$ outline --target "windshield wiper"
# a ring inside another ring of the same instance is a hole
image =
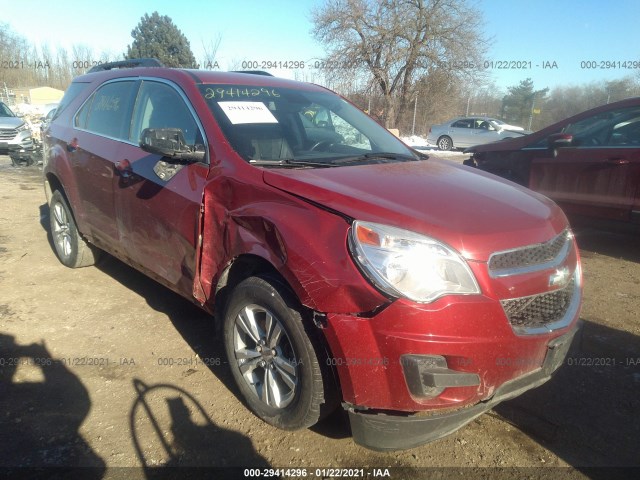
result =
[[[380,159],[385,160],[418,161],[416,157],[408,155],[392,153],[393,152],[373,152],[351,157],[346,157],[339,159],[334,160],[333,163],[338,164],[343,164],[348,163],[368,161]]]
[[[288,159],[269,160],[265,159],[252,159],[248,162],[253,165],[260,166],[287,167],[319,167],[323,168],[332,167],[336,167],[337,165],[330,163],[323,163],[319,162]]]

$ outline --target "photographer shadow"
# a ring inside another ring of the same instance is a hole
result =
[[[17,473],[24,473],[24,468],[36,470],[45,468],[70,469],[78,467],[88,467],[82,470],[85,478],[102,478],[105,472],[105,463],[92,449],[80,434],[79,429],[90,410],[91,401],[87,390],[78,378],[65,366],[64,362],[53,358],[44,344],[18,345],[13,336],[0,333],[0,349],[2,353],[0,365],[0,458],[0,464],[5,471],[17,469]]]
[[[187,474],[209,473],[216,478],[241,478],[245,468],[262,469],[271,467],[266,459],[256,452],[250,439],[243,434],[215,425],[201,404],[186,390],[171,384],[158,384],[150,386],[138,379],[134,379],[133,383],[137,396],[130,410],[130,425],[131,435],[136,452],[147,478],[165,478],[172,473],[178,474],[182,477]]]

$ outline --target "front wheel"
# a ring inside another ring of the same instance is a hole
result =
[[[326,355],[313,336],[308,334],[302,319],[301,308],[292,293],[277,281],[260,277],[251,277],[238,284],[232,291],[224,313],[224,344],[231,371],[241,393],[249,407],[256,415],[268,423],[286,430],[308,428],[329,413],[335,406],[335,388],[332,383]]]

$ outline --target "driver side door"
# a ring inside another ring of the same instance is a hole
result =
[[[146,128],[181,128],[187,145],[206,144],[201,126],[187,98],[178,87],[169,82],[144,80],[140,86],[133,112],[129,140],[121,151],[114,179],[114,193],[120,238],[125,248],[129,261],[137,265],[157,280],[183,295],[192,296],[197,265],[198,229],[204,187],[208,171],[207,157],[203,162],[179,164],[165,162],[161,156],[143,151],[138,144],[142,130]]]

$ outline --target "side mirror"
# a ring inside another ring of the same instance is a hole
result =
[[[205,156],[204,146],[200,145],[191,146],[186,144],[182,130],[179,128],[164,128],[160,129],[148,128],[142,131],[139,145],[141,149],[147,152],[163,156],[168,163],[186,163],[202,161]]]
[[[553,134],[548,137],[548,146],[553,149],[567,147],[571,147],[573,140],[573,135],[569,134],[561,133],[556,133],[558,134]]]
[[[573,135],[570,134],[560,133],[549,135],[547,140],[548,144],[548,148],[552,156],[556,157],[558,153],[556,149],[561,148],[571,147],[573,140]]]

